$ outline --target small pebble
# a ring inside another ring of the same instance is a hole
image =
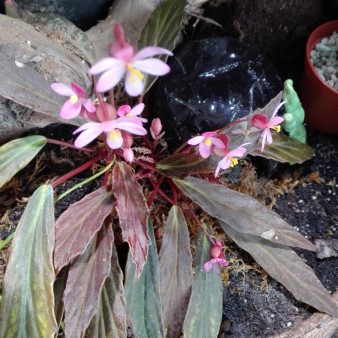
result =
[[[323,38],[314,48],[310,53],[310,57],[311,61],[314,66],[317,73],[319,77],[331,87],[338,91],[338,57],[337,53],[338,49],[338,33],[334,32],[331,36]]]
[[[287,327],[291,327],[292,326],[292,322],[288,322],[287,325]]]

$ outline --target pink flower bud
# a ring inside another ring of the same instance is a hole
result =
[[[160,119],[158,118],[156,118],[152,120],[150,131],[153,138],[156,139],[156,138],[161,132],[163,127]]]
[[[126,161],[130,163],[133,162],[134,157],[134,153],[132,149],[130,148],[125,148],[123,151],[123,156]]]
[[[210,251],[210,254],[212,258],[216,258],[220,257],[220,256],[222,252],[222,248],[220,246],[216,245],[212,246],[212,247]]]
[[[129,148],[131,147],[133,143],[133,139],[132,135],[126,132],[123,132],[123,141],[124,139],[123,143],[124,147]]]

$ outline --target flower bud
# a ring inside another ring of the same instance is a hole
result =
[[[221,247],[217,245],[213,245],[211,249],[210,250],[210,254],[212,258],[216,258],[220,257],[220,256],[222,252],[222,247]]]
[[[150,131],[153,138],[156,139],[156,138],[161,132],[163,127],[160,119],[158,118],[154,118],[156,119],[153,119],[151,124]]]
[[[123,132],[123,141],[124,139],[123,143],[124,147],[129,148],[131,147],[133,143],[133,139],[132,135],[126,132]]]
[[[134,157],[134,153],[132,149],[130,148],[125,148],[123,151],[123,156],[126,161],[130,163],[133,162]]]
[[[98,105],[96,109],[96,114],[98,121],[102,122],[107,121],[115,120],[117,118],[117,114],[116,110],[114,106],[108,103],[104,103],[105,107],[105,111],[101,105]],[[108,116],[105,115],[107,114]]]

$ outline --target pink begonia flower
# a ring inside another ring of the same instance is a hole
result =
[[[211,247],[210,254],[212,258],[204,264],[204,271],[209,272],[210,272],[212,268],[213,268],[215,272],[219,273],[220,271],[220,266],[224,266],[224,267],[228,266],[228,262],[225,260],[222,248],[223,246],[221,241],[216,241],[216,244],[215,244]]]
[[[102,92],[108,91],[117,85],[125,74],[125,91],[131,96],[137,96],[142,94],[144,87],[143,81],[144,77],[143,73],[145,73],[158,76],[167,74],[170,70],[169,66],[161,60],[151,57],[162,54],[169,55],[174,55],[169,50],[158,47],[145,47],[136,53],[133,47],[125,41],[124,33],[121,25],[114,26],[115,43],[113,43],[110,49],[111,57],[106,57],[91,67],[90,74],[95,75],[102,73],[102,74],[98,80],[96,87],[97,91]]]
[[[223,157],[223,159],[219,162],[215,171],[215,177],[218,177],[219,172],[222,168],[223,169],[225,170],[238,164],[238,160],[237,158],[243,157],[247,150],[244,146],[250,143],[245,143],[238,147],[230,151],[229,150],[228,145],[229,147],[229,137],[226,135],[221,135],[220,137],[222,140],[225,147],[224,149],[216,149],[215,152],[218,155]]]
[[[71,119],[77,117],[81,112],[86,118],[86,112],[92,113],[95,112],[95,107],[93,103],[90,99],[86,97],[86,93],[84,89],[75,83],[72,82],[70,87],[62,83],[53,83],[51,86],[52,90],[53,90],[60,95],[65,96],[69,96],[69,98],[63,105],[60,112],[60,116],[64,119]]]
[[[132,119],[130,120],[141,125],[149,120],[146,119],[141,117],[137,117],[143,112],[145,105],[142,103],[141,103],[132,108],[130,107],[132,106],[126,105],[120,106],[118,110],[117,111],[118,116],[120,116],[121,118]]]
[[[277,107],[273,113],[273,114],[270,120],[268,122],[268,116],[264,114],[257,114],[253,116],[251,121],[252,125],[258,129],[263,129],[263,132],[261,136],[262,138],[262,142],[261,151],[263,153],[266,141],[270,144],[273,142],[272,136],[270,130],[270,129],[274,129],[279,133],[281,128],[279,124],[283,122],[284,121],[283,117],[277,116],[276,115],[279,109],[285,102],[281,102]]]
[[[217,148],[223,149],[225,147],[224,143],[218,138],[214,136],[217,135],[217,132],[205,132],[198,136],[194,137],[190,139],[187,143],[191,145],[199,145],[199,151],[200,155],[204,158],[208,158],[211,154],[214,149]]]
[[[79,148],[84,147],[96,138],[103,133],[105,133],[107,138],[106,139],[108,146],[112,149],[117,149],[122,147],[123,143],[123,138],[121,132],[123,130],[136,135],[146,135],[147,133],[146,129],[134,122],[130,121],[131,122],[120,120],[119,118],[113,121],[97,122],[90,122],[86,123],[77,129],[74,133],[82,132],[75,141],[75,146]]]

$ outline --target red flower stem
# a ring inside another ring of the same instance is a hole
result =
[[[98,161],[102,159],[102,154],[98,154],[98,155],[94,157],[90,160],[83,164],[77,168],[60,177],[51,183],[52,187],[54,188],[83,171],[87,169],[97,162]]]
[[[47,138],[47,143],[52,144],[54,144],[58,145],[63,146],[74,149],[81,151],[90,152],[97,152],[97,150],[95,149],[88,148],[82,147],[84,148],[78,148],[75,146],[73,144],[58,140]]]
[[[190,215],[195,221],[205,234],[208,238],[209,240],[212,244],[216,244],[214,240],[213,241],[214,236],[211,236],[207,231],[201,222],[197,217],[194,212],[189,209],[184,209],[184,211]]]
[[[109,89],[108,96],[109,94],[108,98],[108,102],[114,106],[115,106],[115,104],[114,91],[111,89],[110,91]]]
[[[156,183],[156,184],[150,179],[151,184],[153,185],[154,189],[148,197],[148,206],[150,207],[152,204],[156,195],[159,191],[160,190],[160,186],[162,183],[164,179],[164,176],[161,176],[159,180]]]
[[[110,171],[111,170],[109,170],[105,172],[103,183],[103,186],[107,186],[109,181]],[[105,159],[106,157],[106,163],[110,163],[112,160],[112,152],[108,150]],[[108,149],[107,145],[106,146]]]
[[[168,179],[168,181],[173,197],[173,201],[174,203],[172,204],[177,205],[177,200],[178,202],[177,195],[177,190],[176,186],[171,179]]]

